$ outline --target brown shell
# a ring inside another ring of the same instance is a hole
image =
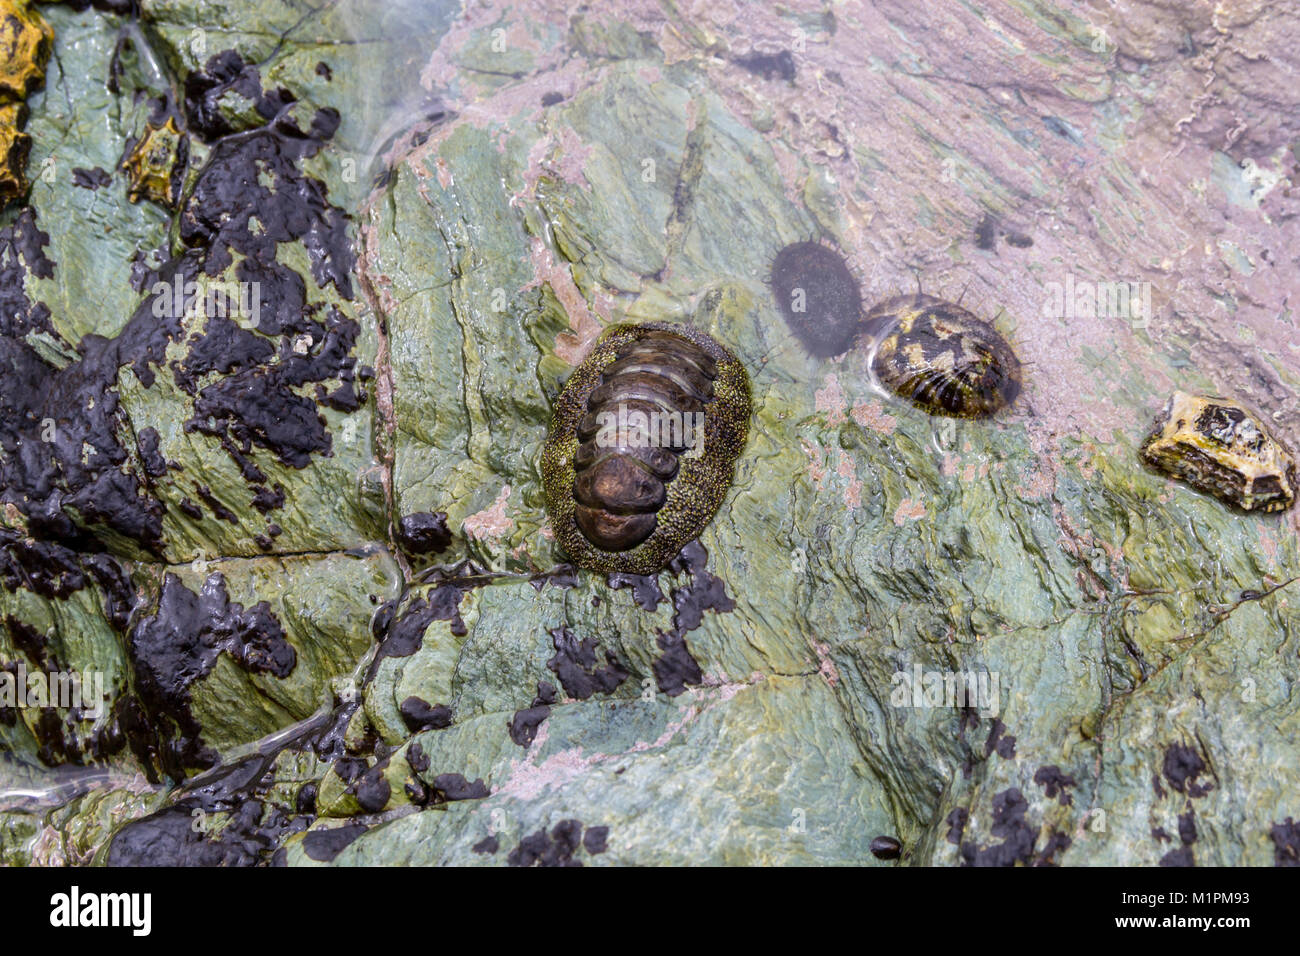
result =
[[[869,330],[876,340],[873,370],[881,384],[931,414],[970,418],[984,418],[1013,403],[1021,389],[1021,365],[1009,343],[990,325],[960,306],[923,293],[893,298],[874,307],[866,318]]]
[[[666,483],[679,471],[678,454],[687,448],[686,429],[671,429],[661,442],[649,433],[655,414],[702,413],[712,400],[716,365],[694,342],[670,333],[658,331],[619,348],[615,359],[601,372],[601,384],[588,395],[585,414],[579,427],[580,444],[575,457],[575,518],[584,535],[596,546],[609,551],[626,551],[648,538],[657,525],[656,515],[666,501]],[[629,427],[614,430],[613,441],[602,441],[605,431],[599,423],[610,415],[618,416],[621,409]]]

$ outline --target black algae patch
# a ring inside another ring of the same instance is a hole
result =
[[[210,841],[201,831],[201,818],[194,814],[195,808],[182,805],[169,808],[124,826],[114,837],[109,850],[107,862],[110,867],[135,866],[180,866],[189,867],[230,866],[253,866],[259,861],[259,851],[267,848],[255,839],[229,837]]]
[[[583,846],[587,853],[595,855],[606,852],[609,828],[606,826],[588,827],[583,836]]]
[[[513,714],[508,726],[511,740],[518,745],[527,748],[535,740],[538,728],[550,714],[551,710],[549,706],[541,705],[517,711]]]
[[[1195,820],[1195,809],[1189,805],[1187,810],[1179,816],[1177,826],[1179,838],[1182,846],[1164,855],[1158,863],[1163,867],[1192,867],[1196,865],[1192,848],[1198,837],[1198,833]],[[1169,842],[1168,834],[1163,834],[1165,842]]]
[[[1186,797],[1180,801],[1185,810],[1177,816],[1176,829],[1181,846],[1166,853],[1158,863],[1164,867],[1195,867],[1193,846],[1199,837],[1193,801],[1213,790],[1213,782],[1199,782],[1199,778],[1207,774],[1209,769],[1201,754],[1192,747],[1177,743],[1166,747],[1161,768],[1165,780],[1173,791]],[[1166,828],[1153,826],[1151,832],[1153,839],[1167,844],[1173,841]],[[1162,799],[1169,794],[1160,784],[1159,775],[1153,775],[1152,784],[1156,799]]]
[[[407,729],[413,733],[429,729],[443,729],[451,725],[453,714],[451,709],[444,705],[433,706],[420,697],[412,695],[403,700],[399,707],[400,714]]]
[[[736,58],[732,61],[747,70],[767,80],[780,79],[792,84],[796,78],[796,67],[792,53],[788,50],[783,50],[776,53],[765,54],[756,52]]]
[[[384,774],[387,765],[386,762],[374,767],[362,775],[355,785],[354,794],[359,805],[364,812],[377,813],[386,806],[391,796],[391,788]]]
[[[292,806],[281,803],[282,796],[273,793],[274,776],[268,772],[270,758],[259,754],[221,769],[216,780],[193,790],[178,803],[124,826],[116,833],[110,845],[107,862],[111,866],[247,866],[274,863],[278,849],[289,835],[305,830],[310,825],[312,808],[304,808],[301,793]]]
[[[534,575],[529,580],[530,585],[540,594],[547,585],[563,589],[576,587],[579,581],[576,569],[571,564],[561,564],[552,570]]]
[[[130,325],[116,341],[89,334],[77,347],[82,357],[60,370],[47,362],[27,341],[32,333],[43,332],[58,339],[50,323],[50,311],[43,303],[30,301],[26,291],[26,277],[54,278],[54,265],[43,253],[49,237],[37,228],[34,213],[26,209],[11,225],[0,231],[0,452],[0,499],[13,503],[26,517],[31,538],[53,541],[79,551],[104,551],[88,529],[98,525],[155,550],[161,535],[162,505],[146,494],[119,436],[130,433],[115,390],[121,348],[133,338]]]
[[[445,584],[432,589],[425,597],[415,598],[407,609],[391,626],[377,654],[378,659],[410,656],[420,649],[425,631],[436,620],[452,621],[451,632],[461,637],[467,632],[458,610],[460,601],[463,596],[463,589],[453,584]]]
[[[862,327],[863,314],[859,287],[843,256],[833,249],[812,240],[786,245],[777,253],[770,270],[770,285],[774,298],[790,329],[813,356],[827,358],[841,354],[850,348]]]
[[[366,832],[367,826],[360,824],[352,824],[334,828],[310,830],[304,835],[303,848],[308,857],[319,862],[331,862],[348,846]]]
[[[607,585],[614,590],[628,588],[632,589],[633,600],[641,609],[651,612],[655,611],[660,603],[665,599],[659,586],[657,576],[648,576],[626,574],[621,572],[612,572],[607,575]]]
[[[6,615],[4,621],[5,629],[13,646],[28,658],[31,664],[47,673],[58,670],[57,662],[50,659],[47,650],[45,637],[40,632],[11,615]]]
[[[167,464],[160,454],[159,449],[160,436],[155,428],[147,427],[140,430],[136,436],[137,449],[146,474],[152,477],[161,477],[167,473]]]
[[[104,543],[126,539],[161,557],[164,507],[154,484],[180,466],[164,460],[156,430],[134,431],[119,403],[116,383],[127,368],[146,389],[168,373],[195,404],[186,429],[212,437],[234,461],[249,486],[250,501],[263,515],[284,505],[284,487],[270,483],[256,460],[261,450],[299,469],[333,448],[319,407],[352,412],[366,400],[358,388],[352,352],[359,326],[336,308],[308,301],[308,279],[279,262],[278,246],[293,242],[306,252],[310,282],[350,300],[355,262],[344,211],[330,203],[326,185],[299,168],[333,136],[340,120],[335,110],[306,111],[285,90],[262,91],[258,70],[230,52],[218,55],[185,82],[187,131],[214,144],[178,220],[183,253],[158,267],[144,257],[132,263],[131,286],[140,292],[152,288],[115,339],[89,334],[78,343],[61,340],[45,304],[34,299],[32,279],[55,279],[56,264],[45,255],[49,240],[29,208],[0,230],[0,498],[21,512],[20,528],[0,528],[0,584],[58,599],[93,584],[101,594],[107,619],[130,646],[135,674],[132,694],[119,698],[107,727],[91,745],[96,760],[128,744],[153,780],[159,767],[172,776],[213,762],[190,708],[190,687],[209,673],[222,652],[249,672],[288,676],[297,655],[265,602],[246,608],[230,601],[221,575],[209,577],[196,595],[168,574],[156,601],[127,633],[137,598],[126,573]],[[111,848],[117,861],[243,863],[264,840],[234,847],[235,835],[264,833],[245,818],[263,812],[283,824],[289,817],[251,802],[219,808],[233,815],[230,840],[207,838],[176,808],[124,827]],[[206,275],[248,283],[261,294],[254,328],[217,314],[187,331],[181,323],[197,292],[185,291],[163,309],[156,283],[192,290]],[[177,510],[197,521],[208,511],[234,521],[237,501],[219,501],[207,486],[191,481]],[[249,100],[265,126],[232,136],[229,105]],[[32,345],[37,334],[77,354],[65,365],[53,365]],[[99,189],[113,178],[102,169],[76,169],[73,182],[81,188]],[[256,540],[266,550],[280,530],[272,521]],[[43,754],[53,755],[58,742],[38,728]],[[104,0],[99,9],[134,8]]]
[[[252,485],[263,481],[260,471],[250,470],[249,455],[255,445],[272,453],[280,462],[295,468],[306,468],[314,454],[332,455],[332,442],[324,416],[317,411],[318,403],[349,412],[361,406],[351,390],[352,350],[360,327],[332,306],[327,311],[324,325],[311,320],[301,323],[311,329],[294,342],[304,342],[308,351],[298,355],[294,343],[282,344],[278,363],[256,364],[270,359],[275,350],[265,347],[265,340],[238,341],[252,335],[227,322],[224,326],[209,322],[206,334],[195,343],[196,349],[210,348],[222,356],[224,376],[200,390],[194,400],[194,416],[185,423],[186,431],[197,431],[217,438]],[[343,377],[346,393],[325,392],[314,399],[297,393],[296,387]],[[178,381],[189,372],[189,356],[184,371],[178,371]],[[237,272],[247,274],[246,262],[239,265]]]
[[[1291,817],[1287,817],[1283,822],[1271,825],[1270,836],[1274,844],[1274,866],[1300,866],[1300,823],[1296,823]]]
[[[727,595],[724,581],[706,570],[708,552],[698,540],[687,544],[667,568],[674,574],[688,574],[692,580],[687,586],[673,589],[671,595],[674,611],[673,627],[684,633],[696,629],[702,622],[704,612],[726,613],[735,609],[735,602]]]
[[[414,740],[407,748],[406,759],[408,765],[414,773],[421,774],[427,771],[430,765],[430,760],[427,754],[425,754],[421,745]]]
[[[333,770],[345,783],[352,784],[362,776],[369,768],[366,760],[358,756],[343,756],[336,760],[332,765]]]
[[[36,226],[36,214],[29,208],[23,210],[10,225],[0,230],[0,334],[7,338],[21,338],[34,331],[42,331],[58,338],[50,322],[51,311],[44,303],[32,302],[26,293],[25,282],[28,274],[35,278],[53,278],[55,265],[44,253],[50,237]]]
[[[1166,748],[1162,768],[1165,779],[1174,790],[1193,798],[1198,798],[1210,792],[1213,788],[1213,782],[1202,784],[1196,781],[1208,768],[1200,754],[1194,749],[1181,744],[1171,744]]]
[[[547,667],[556,674],[567,695],[576,700],[585,700],[598,691],[603,694],[611,693],[626,680],[629,674],[621,665],[606,652],[602,651],[606,661],[605,666],[597,667],[596,651],[599,646],[594,638],[587,638],[580,641],[565,627],[549,630],[556,653],[547,663]]]
[[[655,638],[662,654],[653,662],[653,670],[659,691],[675,697],[684,692],[686,685],[697,685],[703,683],[703,675],[698,663],[690,653],[683,636],[673,632],[661,633]]]
[[[963,807],[956,807],[951,811],[946,820],[949,827],[946,837],[947,841],[955,846],[960,844],[969,816],[968,810]]]
[[[1016,737],[1004,734],[1006,728],[1000,719],[995,719],[985,744],[985,757],[989,756],[995,752],[1003,759],[1015,759]]]
[[[668,570],[675,574],[689,574],[690,584],[672,590],[671,595],[674,608],[673,627],[669,632],[659,632],[656,640],[662,654],[653,662],[653,669],[659,690],[672,696],[680,695],[687,685],[697,685],[703,682],[703,674],[698,663],[691,654],[685,640],[686,634],[700,626],[705,610],[723,613],[732,611],[736,604],[726,593],[725,585],[721,580],[706,570],[707,551],[698,540],[689,543],[669,565]]]
[[[549,833],[544,829],[524,838],[508,856],[507,861],[510,866],[521,867],[541,866],[546,867],[582,866],[581,861],[573,858],[581,846],[589,854],[605,853],[608,835],[608,827],[592,827],[583,835],[583,824],[577,819],[566,819],[557,824]]]
[[[1151,779],[1153,792],[1156,798],[1162,799],[1166,796],[1166,792],[1160,782],[1159,774],[1153,774]]]
[[[206,62],[205,69],[192,72],[185,78],[184,105],[188,129],[211,142],[236,131],[221,110],[222,99],[229,101],[240,99],[252,102],[257,113],[264,122],[271,120],[287,105],[296,99],[287,89],[279,88],[268,93],[263,91],[258,70],[255,65],[245,62],[237,51],[229,50],[215,54]]]
[[[995,795],[993,799],[991,834],[1002,842],[979,848],[973,840],[961,844],[961,854],[964,865],[1006,867],[1018,863],[1029,864],[1033,859],[1039,829],[1028,824],[1025,819],[1028,803],[1019,789],[1010,788]]]
[[[52,278],[55,268],[42,251],[48,241],[29,209],[0,233],[0,496],[25,514],[29,536],[84,551],[106,550],[96,539],[99,528],[160,554],[163,507],[151,488],[156,461],[137,462],[126,450],[131,429],[118,405],[118,370],[128,366],[145,388],[152,387],[169,342],[181,339],[181,320],[201,274],[218,277],[239,258],[233,275],[261,292],[257,331],[269,339],[255,342],[251,331],[217,318],[184,342],[189,353],[172,368],[177,384],[194,397],[194,414],[185,427],[214,437],[234,460],[263,505],[275,501],[251,455],[255,445],[295,468],[305,468],[314,454],[332,454],[332,443],[316,404],[349,411],[359,406],[351,353],[359,327],[336,309],[305,306],[303,278],[276,261],[277,245],[291,241],[305,247],[316,286],[333,285],[343,298],[351,299],[354,259],[343,211],[329,203],[325,184],[302,173],[297,164],[318,151],[338,127],[337,112],[318,110],[304,131],[278,105],[280,97],[251,89],[257,74],[223,55],[216,67],[190,85],[187,107],[196,128],[213,136],[225,130],[213,103],[231,89],[254,100],[261,114],[278,116],[266,127],[216,143],[180,216],[180,238],[189,251],[140,278],[142,288],[157,283],[184,291],[164,304],[156,288],[113,340],[90,334],[75,344],[80,358],[62,368],[53,367],[25,340],[33,331],[51,333],[48,307],[27,299],[25,276]],[[317,386],[315,399],[298,393],[305,384]],[[185,511],[193,517],[200,509],[191,501]]]
[[[309,131],[300,130],[287,116],[271,127],[221,142],[215,148],[181,217],[181,240],[189,247],[206,249],[205,271],[214,276],[233,263],[232,252],[254,260],[255,266],[242,263],[236,274],[243,281],[287,282],[294,273],[281,265],[277,270],[274,256],[278,243],[301,242],[309,253],[312,276],[319,288],[331,283],[345,300],[354,297],[350,274],[355,262],[344,211],[328,203],[326,184],[302,173],[296,164],[318,152],[337,129],[339,118],[335,111],[323,108],[314,116]],[[281,332],[279,323],[290,316],[282,309],[271,309],[270,324],[259,322],[259,328],[269,333]]]
[[[296,663],[296,654],[266,601],[246,609],[228,598],[224,576],[217,572],[209,576],[197,594],[185,587],[178,576],[166,574],[156,610],[133,627],[130,640],[138,694],[154,720],[158,733],[153,745],[162,769],[179,777],[183,767],[211,766],[216,756],[200,742],[200,727],[190,711],[190,685],[208,674],[223,651],[249,672],[288,677]],[[169,741],[164,739],[170,726],[180,733],[180,740]]]
[[[93,191],[111,184],[112,178],[110,174],[99,166],[91,169],[77,168],[72,169],[74,185],[80,188],[88,189]]]
[[[1050,798],[1057,798],[1061,806],[1072,806],[1072,797],[1067,788],[1078,786],[1076,780],[1070,775],[1063,773],[1057,765],[1041,766],[1035,773],[1034,782],[1043,788],[1046,796]]]
[[[1052,829],[1047,835],[1044,846],[1035,859],[1034,866],[1052,866],[1057,865],[1056,856],[1069,848],[1073,844],[1071,839],[1068,835]]]
[[[499,839],[494,835],[489,835],[477,843],[472,848],[472,852],[479,854],[494,854],[498,852],[499,848]]]
[[[398,524],[396,539],[399,547],[406,553],[416,555],[442,552],[447,548],[453,537],[447,526],[445,513],[416,512],[402,517]]]
[[[127,619],[135,602],[135,593],[124,570],[117,560],[104,553],[80,553],[61,545],[32,539],[13,529],[0,528],[0,582],[9,593],[23,589],[47,598],[64,598],[92,584],[97,585],[102,595],[105,615],[116,630],[124,631]]]
[[[175,269],[172,286],[193,280],[200,272],[219,277],[239,257],[233,277],[258,295],[256,333],[225,318],[218,307],[201,332],[189,335],[187,356],[172,366],[177,385],[194,397],[194,415],[184,424],[187,431],[213,436],[238,466],[262,513],[283,503],[282,494],[270,494],[252,453],[259,447],[289,467],[306,468],[314,455],[333,455],[333,441],[319,406],[347,412],[360,408],[363,397],[356,387],[354,347],[360,326],[334,306],[308,305],[304,278],[275,259],[279,244],[301,243],[308,253],[312,279],[320,289],[332,284],[345,300],[354,296],[350,276],[354,263],[344,212],[328,202],[325,184],[300,172],[298,162],[316,153],[337,127],[338,115],[321,109],[304,132],[285,115],[271,126],[217,143],[181,215],[181,240],[192,249]],[[184,306],[185,295],[171,295],[173,304]],[[313,395],[302,394],[303,386],[315,386]]]
[[[432,794],[435,802],[446,802],[485,798],[490,796],[490,791],[481,779],[470,782],[460,773],[440,774],[432,781]]]
[[[509,722],[509,733],[513,742],[525,748],[529,747],[535,739],[538,727],[550,715],[551,707],[557,699],[556,690],[549,682],[539,681],[537,685],[537,694],[529,708],[516,711]]]

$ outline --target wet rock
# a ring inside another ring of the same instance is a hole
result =
[[[617,10],[597,18],[548,3],[517,11],[394,4],[403,27],[349,43],[347,18],[286,3],[235,4],[218,49],[192,49],[199,0],[163,0],[141,10],[149,51],[121,47],[117,15],[50,4],[62,72],[29,101],[33,204],[0,222],[1,474],[0,663],[43,669],[102,664],[115,690],[104,724],[14,707],[0,713],[0,736],[21,789],[48,791],[44,804],[5,810],[0,860],[94,859],[150,846],[287,864],[863,864],[876,834],[898,834],[910,863],[954,865],[1271,865],[1295,860],[1297,584],[1300,568],[1293,513],[1244,515],[1138,465],[1150,411],[1171,392],[1238,395],[1285,442],[1299,406],[1283,273],[1295,273],[1294,88],[1283,81],[1289,23],[1274,11],[1132,3],[1102,38],[1076,17],[887,1],[862,9],[855,30],[803,8],[751,9],[701,26]],[[699,541],[656,577],[608,579],[567,567],[543,516],[537,458],[559,389],[604,325],[653,320],[696,323],[737,353],[754,382],[755,417],[733,488]],[[865,309],[918,288],[995,321],[1024,360],[1024,392],[993,421],[941,421],[879,391],[867,341],[810,350],[793,332],[766,279],[778,250],[810,240],[839,249]],[[201,845],[158,809],[145,769],[228,759],[267,737],[278,758],[217,810],[247,845]],[[78,184],[73,170],[113,170],[162,104],[191,139],[174,231],[165,206]],[[260,283],[259,315],[159,308],[156,282]],[[104,772],[78,797],[23,767],[46,761]],[[194,627],[161,628],[184,595],[198,602]],[[133,693],[150,671],[174,691],[159,705]],[[410,515],[446,516],[440,523],[397,540]],[[1105,106],[1123,98],[1139,121],[1116,127]],[[1022,101],[986,93],[1007,88],[1043,91]],[[1123,313],[1100,308],[1124,284]],[[736,65],[741,49],[779,58]],[[780,59],[795,28],[808,42]]]

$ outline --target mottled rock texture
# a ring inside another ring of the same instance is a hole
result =
[[[59,4],[40,8],[56,34],[44,89],[28,95],[33,181],[27,202],[0,212],[0,668],[101,673],[109,700],[98,717],[70,707],[0,707],[0,858],[9,863],[966,864],[1289,864],[1296,855],[1300,565],[1295,512],[1248,516],[1140,466],[1137,449],[1171,391],[1233,396],[1292,446],[1300,375],[1294,307],[1300,251],[1300,35],[1285,7],[1261,2],[661,4],[634,0],[597,13],[549,1],[508,8],[366,1],[307,12],[295,3],[149,0],[132,16]],[[737,355],[753,382],[751,432],[723,506],[701,536],[654,578],[576,572],[545,520],[539,458],[558,391],[605,325],[652,320],[695,323]],[[810,351],[788,326],[768,274],[779,249],[811,240],[844,253],[865,307],[916,290],[959,302],[1004,335],[1023,364],[1023,392],[988,421],[936,420],[873,385],[867,346]],[[175,195],[136,191],[122,165],[148,129],[178,128]]]

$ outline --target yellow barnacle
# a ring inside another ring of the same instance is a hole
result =
[[[26,193],[28,186],[25,172],[32,139],[21,130],[26,118],[26,108],[22,101],[44,82],[45,67],[53,43],[53,31],[43,18],[24,0],[0,0],[0,208]]]
[[[179,187],[179,173],[183,168],[185,148],[183,136],[174,119],[169,117],[163,125],[148,124],[144,133],[136,142],[122,165],[129,178],[128,197],[132,203],[147,198],[171,207],[175,204]]]
[[[21,103],[0,104],[0,209],[12,200],[26,193],[28,186],[25,173],[31,142],[30,136],[20,130],[25,111],[25,105]]]
[[[1258,417],[1237,402],[1227,399],[1196,396],[1179,391],[1171,397],[1140,450],[1143,463],[1246,510],[1281,511],[1294,504],[1296,479],[1294,462],[1289,452],[1267,430]]]
[[[45,20],[24,0],[0,0],[0,102],[7,100],[23,100],[43,83],[46,65],[53,42],[53,31]]]

